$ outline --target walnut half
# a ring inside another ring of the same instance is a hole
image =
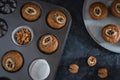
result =
[[[115,9],[116,7],[116,10],[119,14],[120,12],[120,3],[117,3]]]
[[[95,7],[94,10],[94,15],[99,17],[100,16],[102,15],[102,11],[100,7]]]
[[[74,74],[78,73],[79,69],[79,66],[76,64],[71,64],[69,67],[69,72],[73,73]]]
[[[110,37],[114,37],[117,33],[115,30],[111,29],[106,29],[106,30],[105,34]]]

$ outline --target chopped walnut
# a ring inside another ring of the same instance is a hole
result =
[[[17,43],[21,45],[23,45],[28,44],[31,40],[31,32],[27,29],[23,29],[19,30],[17,33],[16,31],[15,38]]]

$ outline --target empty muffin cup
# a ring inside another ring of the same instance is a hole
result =
[[[16,51],[10,51],[6,53],[2,58],[2,65],[5,70],[9,72],[15,72],[19,70],[21,68],[22,68],[24,60],[23,61],[23,56],[21,55],[22,54]]]
[[[5,20],[4,20],[0,18],[0,38],[4,36],[7,32],[8,30],[8,26]]]
[[[17,4],[16,0],[0,0],[0,13],[5,14],[9,14],[15,11],[17,6]]]
[[[44,80],[49,76],[50,72],[50,67],[48,63],[45,59],[38,59],[34,61],[30,64],[29,70],[29,74],[33,80]]]
[[[31,42],[33,38],[33,33],[32,29],[31,29],[27,26],[21,26],[17,28],[12,32],[12,38],[13,42],[17,45],[25,45]]]

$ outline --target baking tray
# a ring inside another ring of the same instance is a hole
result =
[[[8,30],[4,37],[0,38],[0,60],[1,60],[3,55],[7,52],[13,50],[18,51],[23,55],[24,59],[24,63],[22,68],[18,71],[14,73],[7,72],[7,71],[3,69],[2,65],[0,63],[0,78],[3,77],[5,77],[11,80],[32,80],[32,79],[29,74],[28,70],[29,66],[32,62],[33,61],[37,59],[45,59],[47,60],[49,65],[50,65],[50,74],[46,80],[54,80],[54,79],[56,72],[60,59],[60,58],[63,53],[64,46],[69,32],[72,20],[70,15],[68,11],[62,7],[55,5],[51,4],[38,0],[16,0],[17,4],[17,8],[16,8],[15,12],[14,12],[10,14],[0,14],[0,18],[5,20],[8,26]],[[54,54],[48,55],[44,54],[38,49],[37,44],[37,43],[39,39],[42,35],[47,34],[45,33],[49,33],[55,35],[57,37],[59,44],[58,50],[53,53]],[[22,46],[16,45],[12,40],[12,33],[14,30],[15,29],[20,26],[24,26],[22,25],[26,25],[30,27],[33,31],[34,35],[33,39],[29,44]],[[25,20],[21,17],[21,12],[20,14],[21,7],[27,2],[34,2],[40,5],[41,9],[42,12],[40,17],[37,21],[31,22],[29,22]],[[53,10],[60,10],[64,12],[66,16],[67,20],[67,22],[64,28],[56,30],[49,27],[47,23],[46,22],[46,18],[49,12]]]
[[[101,35],[101,30],[105,25],[110,24],[114,24],[120,27],[120,22],[119,24],[120,19],[112,15],[111,11],[110,10],[111,3],[115,0],[84,0],[83,13],[83,17],[85,25],[86,28],[91,37],[100,45],[106,49],[110,50],[111,51],[116,53],[120,53],[120,42],[113,44],[108,43],[105,41],[103,39]],[[89,14],[89,6],[93,3],[95,2],[100,2],[104,3],[107,7],[109,12],[108,11],[108,15],[105,19],[101,20],[93,20]]]

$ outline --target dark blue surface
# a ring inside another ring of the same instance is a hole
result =
[[[117,54],[109,51],[103,48],[96,43],[90,36],[86,30],[85,27],[82,17],[82,9],[84,0],[42,0],[53,4],[56,4],[65,7],[70,13],[72,17],[73,21],[71,28],[70,33],[68,37],[66,45],[64,49],[64,53],[62,57],[61,56],[61,60],[56,76],[56,80],[120,80],[120,54]],[[100,79],[97,75],[97,69],[102,67],[106,67],[108,70],[108,74],[109,74],[108,78],[104,79]],[[78,74],[73,74],[69,73],[68,68],[69,65],[73,63],[75,63],[79,65],[80,69]],[[90,55],[97,57],[97,65],[93,67],[89,67],[87,64],[87,59]]]

